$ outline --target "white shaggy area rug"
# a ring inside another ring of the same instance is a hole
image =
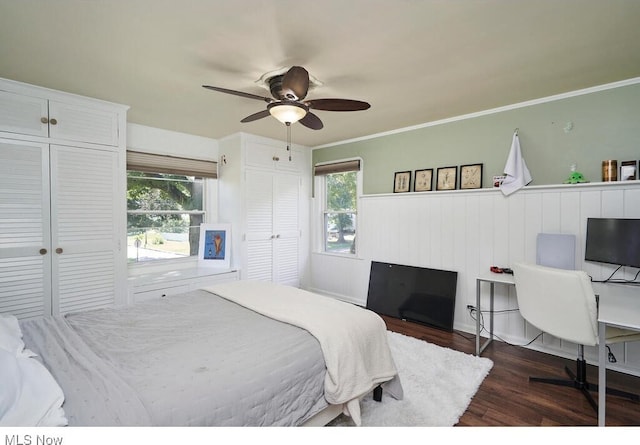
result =
[[[397,400],[384,392],[382,402],[373,401],[371,393],[361,400],[362,426],[454,426],[467,408],[482,382],[493,366],[493,362],[488,359],[437,346],[415,338],[388,331],[388,340],[404,391],[404,400]],[[350,418],[342,415],[329,424],[335,426],[349,426],[354,425]]]

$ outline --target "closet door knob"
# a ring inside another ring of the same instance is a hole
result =
[[[51,125],[55,125],[57,124],[57,120],[55,118],[51,118],[53,119],[49,119],[51,120],[49,121]]]
[[[55,251],[58,255],[59,254],[63,253],[63,249],[59,247],[58,248],[57,247]]]
[[[46,124],[49,122],[48,118],[46,117],[42,117],[41,119],[41,123]]]
[[[43,248],[39,250],[39,252],[42,256],[43,255],[47,254],[47,249]]]

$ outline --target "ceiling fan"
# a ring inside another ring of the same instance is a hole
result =
[[[358,111],[370,108],[370,104],[366,102],[347,99],[337,99],[333,98],[304,100],[308,92],[310,83],[308,70],[300,66],[293,66],[286,73],[273,76],[267,80],[273,98],[207,85],[202,86],[211,90],[266,102],[266,109],[250,115],[240,121],[244,123],[251,122],[271,115],[289,127],[292,123],[299,122],[306,127],[315,130],[323,129],[323,124],[319,117],[309,110],[338,111]]]

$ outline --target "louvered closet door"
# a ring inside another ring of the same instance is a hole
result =
[[[242,271],[244,279],[268,281],[273,281],[273,243],[275,236],[273,222],[273,173],[258,171],[246,171],[245,176],[245,195],[246,233],[245,237],[246,245],[244,268]]]
[[[117,191],[117,176],[118,154],[112,151],[59,146],[51,146],[51,152],[52,264],[53,302],[54,314],[113,305],[115,298],[115,286],[118,245],[117,229],[118,225],[115,216],[119,195]]]
[[[274,229],[276,236],[274,244],[274,282],[295,286],[299,286],[299,242],[300,238],[299,219],[299,203],[301,183],[300,176],[281,174],[274,177]]]
[[[49,204],[49,146],[45,144],[0,139],[0,312],[13,314],[20,318],[28,318],[51,314],[50,284],[51,277],[50,272],[51,266]]]

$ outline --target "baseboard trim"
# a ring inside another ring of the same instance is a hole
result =
[[[312,287],[309,287],[307,290],[321,295],[333,298],[338,300],[356,305],[361,307],[365,307],[360,300],[357,300],[348,296],[336,293],[329,292],[325,290]]]

